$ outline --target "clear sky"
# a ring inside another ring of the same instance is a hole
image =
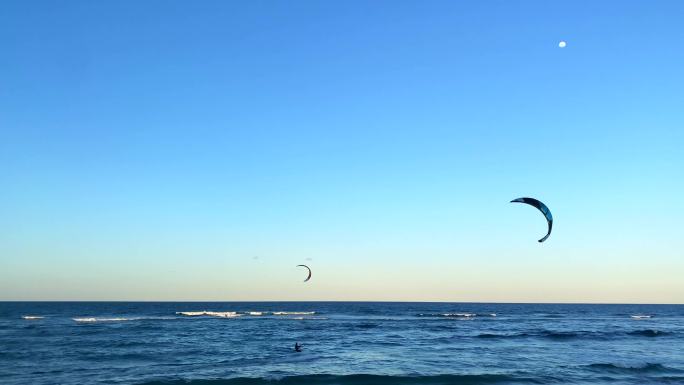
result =
[[[684,1],[19,1],[0,1],[0,300],[382,300],[684,303]],[[508,201],[528,195],[548,203],[555,217],[554,232],[544,244],[536,242],[547,232],[543,216],[533,208]],[[312,266],[313,280],[304,284],[300,262]]]

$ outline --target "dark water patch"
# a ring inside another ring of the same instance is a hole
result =
[[[543,315],[539,315],[543,318],[547,318],[556,319],[563,318],[567,317],[565,315],[557,314],[541,314]]]
[[[490,339],[494,339],[521,338],[529,337],[530,335],[527,333],[507,334],[485,333],[481,333],[476,336],[476,338]]]
[[[545,331],[540,333],[540,337],[555,340],[561,341],[570,340],[576,339],[584,337],[595,336],[595,333],[581,332],[557,332]]]
[[[540,338],[560,341],[577,339],[585,337],[596,337],[596,333],[586,332],[567,332],[551,331],[543,330],[545,331],[533,332],[527,332],[507,334],[489,333],[482,333],[477,335],[476,338],[491,339],[510,339],[533,338]]]
[[[635,366],[606,363],[596,363],[585,366],[591,370],[603,372],[616,373],[630,373],[634,374],[641,373],[679,373],[684,372],[683,370],[668,367],[658,363],[647,363],[640,365],[633,365]]]
[[[508,384],[547,384],[557,380],[548,378],[534,378],[518,377],[507,375],[486,374],[478,375],[446,375],[424,376],[398,376],[358,374],[356,375],[317,375],[291,376],[270,379],[264,378],[238,378],[218,380],[177,380],[145,382],[139,385],[268,385],[299,385],[303,384],[324,385],[465,385]]]
[[[637,330],[629,332],[626,334],[633,336],[654,337],[659,337],[666,336],[674,334],[670,332],[666,332],[653,329],[645,329],[643,330]]]
[[[660,337],[673,335],[675,333],[650,329],[645,329],[626,332],[621,331],[617,332],[581,331],[553,331],[547,330],[536,332],[526,332],[505,334],[495,333],[480,333],[475,338],[490,339],[510,339],[533,338],[542,338],[557,341],[563,341],[581,339],[590,339],[594,340],[618,338],[622,338],[626,336],[639,337]]]
[[[362,324],[357,324],[356,327],[362,329],[371,329],[376,328],[380,326],[379,324],[369,323],[360,323]]]

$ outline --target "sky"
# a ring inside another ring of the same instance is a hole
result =
[[[684,303],[684,23],[684,1],[199,1],[7,1],[0,2],[0,300],[322,300]],[[555,218],[553,233],[542,245],[536,241],[546,233],[546,220],[532,207],[508,202],[526,195],[548,204]],[[311,266],[313,279],[303,284],[301,262]]]

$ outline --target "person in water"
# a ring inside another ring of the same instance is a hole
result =
[[[294,348],[295,352],[299,352],[303,351],[301,349],[302,344],[301,346],[297,341]]]

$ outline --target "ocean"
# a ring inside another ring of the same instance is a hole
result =
[[[684,384],[684,305],[623,305],[331,302],[242,302],[188,303],[66,302],[0,302],[0,384],[190,384],[194,385],[325,384],[633,384]],[[292,349],[298,341],[304,348],[299,354]]]

